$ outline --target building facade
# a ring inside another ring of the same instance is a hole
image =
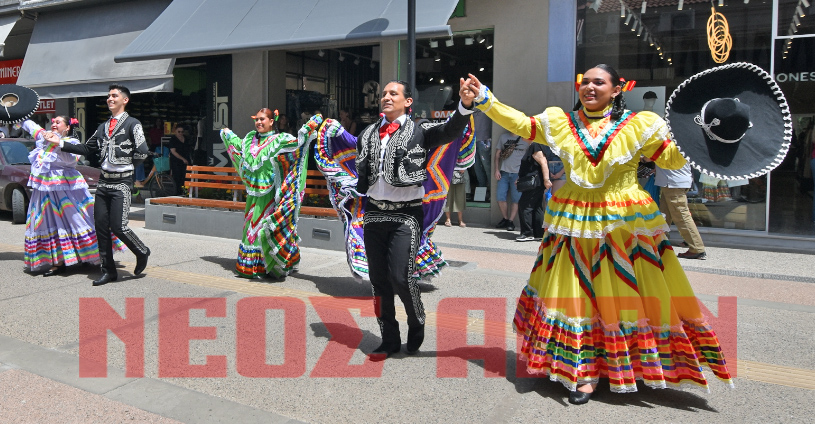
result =
[[[281,110],[296,129],[297,123],[316,111],[337,119],[341,111],[350,113],[359,130],[377,117],[380,83],[395,79],[407,79],[406,4],[316,0],[308,2],[197,0],[82,1],[64,0],[0,1],[0,37],[6,35],[2,60],[23,60],[18,81],[55,100],[55,112],[77,115],[87,129],[106,118],[105,94],[108,82],[122,82],[135,90],[131,112],[157,133],[178,122],[199,138],[198,148],[206,151],[209,164],[224,165],[228,161],[217,134],[225,125],[242,134],[253,129],[250,117],[262,106]],[[605,0],[503,0],[417,0],[416,116],[442,120],[457,101],[458,78],[472,72],[492,88],[499,98],[528,114],[538,114],[547,106],[573,107],[575,75],[600,62],[614,66],[625,78],[638,81],[634,90],[626,94],[630,109],[663,111],[666,98],[687,77],[716,65],[727,47],[726,62],[750,61],[773,73],[788,98],[795,122],[796,139],[786,162],[767,177],[729,184],[697,175],[690,207],[707,241],[726,245],[758,240],[768,245],[815,250],[811,164],[812,148],[814,61],[815,10],[808,0],[745,1],[712,3],[694,0],[615,1]],[[470,177],[468,222],[489,225],[500,218],[489,170],[495,144],[484,144]],[[707,39],[708,21],[727,22],[730,41]],[[479,140],[497,140],[504,130],[494,125]],[[110,25],[90,25],[94,22],[113,22],[124,13],[130,19]],[[645,102],[642,96],[651,91],[657,100]]]

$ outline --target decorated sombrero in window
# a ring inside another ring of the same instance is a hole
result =
[[[679,85],[670,97],[666,105],[665,118],[673,138],[683,155],[693,167],[703,173],[718,179],[730,180],[755,178],[767,173],[779,165],[787,154],[792,136],[792,120],[786,100],[781,90],[769,74],[759,67],[749,63],[734,63],[706,70],[691,77]]]
[[[11,124],[20,122],[32,116],[39,106],[39,96],[35,91],[29,88],[14,84],[2,84],[0,87],[0,122],[7,124]]]

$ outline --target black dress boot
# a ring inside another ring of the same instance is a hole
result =
[[[136,266],[134,270],[134,275],[139,275],[143,272],[146,267],[149,256],[151,252],[150,251],[148,247],[146,254],[140,255],[137,256],[137,261]]]
[[[98,279],[93,281],[92,285],[95,286],[99,286],[104,285],[112,281],[117,281],[118,277],[117,273],[113,272],[113,273],[105,271],[104,270],[102,276]]]
[[[409,327],[408,336],[406,346],[406,353],[410,355],[417,353],[424,340],[424,332],[425,328],[424,325],[419,325],[421,326]]]

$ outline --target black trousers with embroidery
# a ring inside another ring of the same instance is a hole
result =
[[[109,179],[101,178],[98,184],[95,198],[94,219],[102,269],[106,272],[116,274],[116,268],[113,256],[112,234],[118,238],[137,256],[148,254],[149,250],[128,226],[128,215],[131,204],[132,177]]]
[[[421,224],[423,220],[423,210],[421,206],[404,208],[393,211],[380,210],[369,202],[364,218],[364,241],[368,261],[369,275],[373,290],[375,311],[377,312],[383,343],[392,347],[401,345],[399,325],[396,319],[394,294],[398,295],[404,305],[408,318],[408,324],[410,328],[420,327],[424,325],[425,317],[424,307],[421,301],[418,283],[412,276],[415,268],[415,260],[421,236]]]

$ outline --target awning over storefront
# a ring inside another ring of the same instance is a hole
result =
[[[131,2],[118,2],[114,5],[104,5],[87,8],[39,14],[34,28],[17,83],[34,89],[41,97],[60,98],[106,96],[111,83],[122,83],[132,92],[173,91],[172,72],[174,61],[169,59],[144,61],[135,63],[115,63],[113,57],[135,39],[157,18],[170,2],[169,0],[140,0]]]
[[[303,49],[338,46],[377,42],[385,38],[399,38],[407,36],[407,2],[403,0],[358,0],[352,1],[330,0],[174,0],[156,21],[114,59],[118,62],[224,54],[248,50]],[[416,32],[422,36],[439,36],[452,34],[447,23],[459,0],[416,0]]]
[[[11,15],[0,16],[0,57],[2,57],[6,39],[16,23],[21,17],[20,13],[16,13]]]

